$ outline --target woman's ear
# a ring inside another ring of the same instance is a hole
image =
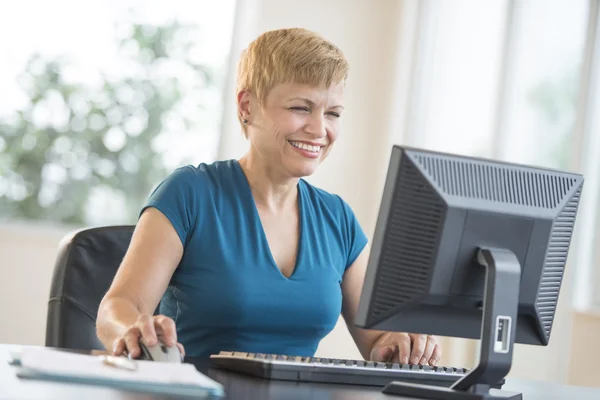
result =
[[[252,93],[247,90],[242,90],[237,94],[238,110],[238,114],[241,121],[246,121],[243,123],[247,124],[249,121],[252,114]]]

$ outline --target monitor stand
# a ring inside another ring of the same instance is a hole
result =
[[[394,381],[384,387],[383,394],[398,395],[420,399],[445,400],[498,400],[503,399],[522,400],[521,393],[509,392],[490,388],[501,381],[508,373],[511,367],[513,346],[516,329],[521,270],[521,266],[515,254],[508,250],[491,248],[478,248],[477,259],[479,265],[486,267],[486,280],[483,299],[483,312],[481,336],[480,360],[478,365],[449,388],[445,388]]]

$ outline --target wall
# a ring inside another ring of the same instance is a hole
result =
[[[600,312],[575,312],[573,316],[573,330],[572,339],[570,345],[564,346],[565,358],[565,363],[568,363],[568,384],[595,387],[600,387],[600,366],[598,362],[600,358],[600,349],[597,344],[600,330]]]
[[[47,304],[57,247],[61,239],[71,229],[67,227],[54,227],[38,225],[18,224],[5,224],[0,224],[0,343],[43,345],[45,340],[46,318]]]

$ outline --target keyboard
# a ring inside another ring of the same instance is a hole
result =
[[[448,367],[435,367],[405,364],[373,362],[369,361],[311,357],[291,356],[271,354],[259,354],[240,352],[223,351],[210,356],[211,363],[214,367],[256,377],[273,380],[281,380],[301,382],[315,382],[383,387],[392,381],[398,381],[428,385],[448,387],[468,373],[468,369]],[[503,379],[494,388],[500,389],[504,383]]]

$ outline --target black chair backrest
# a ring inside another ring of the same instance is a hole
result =
[[[109,288],[130,243],[135,226],[110,226],[80,230],[64,238],[60,245],[52,279],[47,313],[46,346],[73,349],[105,349],[96,334],[96,318],[100,302]]]

